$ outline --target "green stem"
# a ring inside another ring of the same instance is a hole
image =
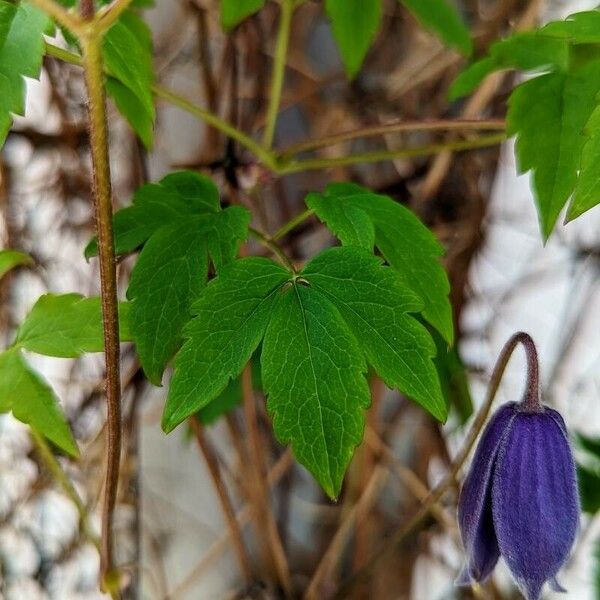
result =
[[[118,20],[121,15],[131,4],[133,0],[116,0],[98,12],[95,22],[95,28],[98,33],[106,31]]]
[[[74,487],[72,483],[51,450],[44,437],[32,428],[30,428],[31,437],[36,447],[37,452],[42,462],[54,479],[60,486],[66,495],[73,503],[78,511],[81,531],[88,540],[95,545],[98,550],[100,549],[100,541],[93,532],[89,524],[88,512],[81,498]]]
[[[263,146],[266,150],[270,150],[273,144],[277,119],[279,113],[285,74],[285,69],[290,36],[292,17],[296,4],[295,0],[281,0],[281,13],[275,51],[271,84],[270,95],[263,138]]]
[[[504,131],[506,127],[505,121],[500,119],[483,120],[479,119],[439,119],[441,120],[403,121],[398,121],[369,126],[340,133],[318,139],[309,140],[290,146],[276,154],[282,161],[301,153],[331,146],[348,141],[396,133],[435,131],[466,131],[470,130],[489,131]]]
[[[217,129],[229,137],[237,141],[251,152],[268,168],[273,171],[277,171],[277,167],[271,152],[263,148],[254,140],[232,125],[221,119],[212,113],[191,102],[160,85],[154,85],[152,88],[156,96],[161,98],[189,113]]]
[[[309,218],[314,214],[314,209],[308,209],[304,211],[304,212],[293,218],[282,226],[272,237],[271,235],[271,240],[276,242],[283,238],[294,229]]]
[[[506,139],[506,133],[493,134],[495,135],[484,136],[470,140],[461,140],[415,147],[371,152],[331,158],[319,158],[303,160],[293,160],[279,165],[277,171],[279,175],[326,169],[334,167],[381,162],[403,158],[408,158],[431,155],[450,150],[455,151],[474,149],[498,145]]]
[[[280,261],[291,273],[295,274],[296,271],[295,267],[289,258],[277,243],[271,238],[270,238],[258,230],[250,226],[249,230],[250,234],[262,244],[277,256]]]
[[[351,590],[358,585],[366,582],[373,573],[380,560],[391,555],[406,538],[429,514],[449,489],[455,485],[457,476],[471,452],[485,424],[497,394],[501,380],[514,350],[519,343],[524,343],[524,333],[517,333],[511,337],[504,346],[496,363],[491,377],[485,401],[479,410],[461,449],[452,464],[448,473],[444,478],[429,494],[424,500],[420,508],[404,526],[391,535],[388,539],[371,558],[366,565],[354,573],[335,593],[334,600],[341,600],[351,597]]]
[[[102,311],[103,318],[106,372],[107,417],[106,468],[102,522],[101,555],[101,583],[108,589],[115,578],[113,554],[113,518],[117,495],[121,451],[120,356],[116,268],[112,220],[112,201],[104,84],[104,74],[101,52],[101,34],[93,34],[80,38],[83,54],[83,64],[88,97],[89,126],[93,171],[93,188],[100,267]]]

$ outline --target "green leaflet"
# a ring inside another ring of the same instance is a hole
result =
[[[600,203],[600,179],[598,175],[600,162],[600,107],[597,106],[584,129],[589,136],[583,148],[579,176],[573,198],[567,213],[567,221],[572,221]]]
[[[469,30],[456,9],[451,0],[399,0],[420,22],[426,28],[432,30],[443,41],[448,45],[454,47],[462,53],[468,56],[472,51],[472,44]]]
[[[34,264],[33,259],[28,255],[20,251],[14,250],[2,250],[0,253],[0,279],[9,271],[19,266],[30,266]]]
[[[577,433],[575,439],[577,448],[582,460],[577,462],[577,474],[582,510],[587,513],[593,515],[600,511],[600,440],[597,438],[593,438]]]
[[[57,446],[73,457],[77,457],[79,452],[75,441],[54,393],[48,384],[34,371],[28,366],[19,349],[14,348],[0,354],[0,412],[12,411],[15,418],[30,426],[36,431],[47,438]]]
[[[151,32],[145,22],[132,11],[128,9],[120,18],[104,35],[102,51],[106,69],[113,79],[109,78],[107,84],[107,91],[113,97],[118,108],[147,148],[151,147],[153,140],[153,126],[155,118],[155,109],[152,88],[155,78],[153,65]]]
[[[412,212],[386,196],[379,195],[354,184],[338,183],[329,185],[324,194],[312,193],[307,196],[306,203],[345,245],[358,245],[368,248],[373,246],[371,229],[364,224],[368,219],[373,225],[375,243],[389,264],[397,270],[403,280],[424,302],[423,317],[440,332],[450,345],[453,340],[452,312],[448,297],[449,283],[439,258],[444,251],[433,235]]]
[[[104,347],[102,317],[100,297],[85,298],[77,293],[59,295],[47,294],[40,297],[19,328],[14,345],[36,353],[54,357],[75,358],[87,352],[102,352]],[[119,308],[121,341],[127,341],[131,339],[128,326],[129,316],[129,303],[120,303]]]
[[[221,0],[221,22],[223,27],[228,30],[232,29],[244,20],[259,10],[264,6],[266,0]]]
[[[474,63],[459,75],[450,88],[449,95],[452,100],[471,93],[492,72],[501,70],[514,69],[526,71],[545,71],[552,70],[567,71],[569,62],[569,44],[564,40],[546,36],[538,31],[518,33],[504,40],[498,41],[491,45],[488,56]]]
[[[238,259],[222,268],[218,276],[207,285],[192,309],[195,316],[184,328],[185,342],[177,355],[163,419],[163,428],[168,431],[218,398],[227,404],[232,383],[262,341],[261,359],[263,388],[268,396],[267,410],[273,417],[275,433],[282,442],[291,444],[299,461],[309,469],[330,496],[335,497],[339,492],[343,476],[356,445],[361,442],[364,423],[363,411],[370,401],[366,375],[368,362],[388,384],[399,389],[417,401],[440,420],[446,419],[446,408],[432,359],[436,348],[427,330],[408,313],[420,311],[424,303],[407,287],[394,269],[385,266],[367,250],[357,247],[327,249],[313,260],[296,276],[270,260],[259,258]]]
[[[218,191],[213,182],[207,177],[188,171],[173,173],[165,177],[158,183],[147,184],[138,189],[134,195],[132,205],[120,210],[114,215],[113,222],[116,255],[122,255],[135,251],[147,241],[157,230],[190,216],[216,213],[221,209]],[[89,259],[98,253],[97,242],[95,237],[85,249],[85,257]]]
[[[432,358],[436,355],[436,347],[427,329],[408,313],[420,312],[423,307],[422,301],[411,289],[404,285],[393,269],[381,266],[381,260],[362,250],[349,247],[330,249],[320,254],[307,265],[302,274],[310,284],[312,289],[317,290],[337,308],[363,350],[368,362],[389,387],[398,389],[423,406],[438,420],[445,421],[448,413]]]
[[[596,105],[596,98],[600,88],[600,61],[592,61],[570,73],[556,72],[547,74],[528,81],[516,88],[510,98],[507,125],[508,134],[517,136],[516,147],[519,168],[520,172],[533,171],[534,188],[542,233],[546,240],[552,231],[559,215],[576,186],[582,153],[586,140],[584,129]]]
[[[237,377],[258,346],[264,334],[278,290],[290,278],[290,273],[270,260],[254,257],[237,260],[222,269],[220,275],[209,283],[202,295],[192,308],[195,317],[184,329],[185,342],[176,359],[163,419],[163,429],[168,432],[184,420],[208,404],[224,390],[230,379]]]
[[[9,130],[12,124],[12,114],[23,115],[25,108],[25,84],[24,77],[39,78],[45,48],[43,34],[50,22],[46,14],[26,2],[14,4],[0,0],[0,146],[4,143]]]
[[[339,49],[348,76],[351,80],[360,69],[367,53],[372,44],[379,29],[381,18],[381,0],[326,0],[325,4],[326,12],[332,23],[333,33]]]
[[[282,443],[290,444],[298,461],[308,468],[329,496],[335,499],[339,494],[344,474],[356,447],[362,440],[364,428],[364,411],[370,403],[370,391],[365,377],[367,366],[358,344],[338,310],[318,291],[297,283],[280,293],[265,336],[261,361],[263,384],[268,397],[267,409],[272,416],[275,434]]]

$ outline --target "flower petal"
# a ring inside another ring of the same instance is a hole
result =
[[[550,408],[541,413],[519,412],[514,419],[508,435],[504,440],[494,470],[492,494],[493,520],[500,550],[517,582],[529,600],[537,600],[545,582],[554,578],[567,559],[577,533],[579,517],[579,504],[574,461],[562,419]]]
[[[516,414],[516,403],[509,403],[501,407],[492,417],[480,439],[468,474],[464,482],[460,495],[458,507],[458,517],[461,535],[467,556],[467,565],[456,581],[456,585],[468,585],[473,582],[482,582],[489,576],[496,564],[500,554],[493,523],[491,497],[493,468],[502,440],[507,434],[512,420]]]

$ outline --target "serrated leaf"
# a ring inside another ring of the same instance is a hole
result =
[[[33,259],[25,253],[15,250],[2,250],[0,253],[0,279],[9,271],[19,266],[30,266],[34,264]]]
[[[152,60],[152,44],[150,30],[143,20],[130,10],[122,14],[118,21],[105,33],[102,43],[102,51],[105,68],[109,74],[117,80],[135,97],[143,113],[131,121],[133,107],[130,98],[127,104],[127,110],[122,113],[137,133],[140,124],[144,122],[143,132],[147,129],[149,123],[154,123],[155,117],[155,109],[152,88],[155,78]],[[117,89],[117,96],[115,100],[123,105],[125,97],[123,91]]]
[[[132,205],[116,212],[113,220],[116,255],[122,255],[135,251],[141,246],[160,228],[173,224],[181,219],[200,215],[216,213],[220,210],[219,192],[211,179],[190,171],[183,171],[173,173],[165,177],[158,183],[147,184],[138,189],[134,195]],[[85,249],[85,258],[97,256],[98,250],[95,237]]]
[[[468,56],[472,51],[472,44],[469,30],[456,8],[449,0],[399,0],[417,19],[424,27],[432,31],[447,45],[454,47],[462,53]]]
[[[205,237],[201,221],[205,217],[195,217],[159,230],[144,247],[132,272],[127,294],[132,303],[130,312],[131,328],[140,361],[149,380],[156,385],[160,385],[164,368],[179,346],[181,330],[190,317],[190,306],[205,285],[208,273],[208,261]]]
[[[313,289],[318,291],[337,308],[364,352],[368,362],[389,387],[398,389],[423,406],[438,420],[445,421],[447,417],[447,410],[436,371],[432,359],[436,353],[435,345],[426,328],[409,314],[421,311],[423,306],[422,300],[402,282],[395,270],[381,265],[382,261],[362,249],[345,247],[330,249],[320,254],[307,265],[302,274]]]
[[[596,107],[586,126],[585,130],[589,137],[583,148],[581,159],[581,167],[573,198],[567,213],[567,220],[571,221],[580,216],[600,203],[600,179],[597,168],[600,164],[600,107]]]
[[[411,211],[386,196],[379,195],[354,184],[329,184],[324,194],[309,194],[305,202],[345,245],[354,245],[357,239],[356,230],[340,210],[332,209],[328,204],[337,203],[368,215],[373,224],[375,233],[375,243],[389,264],[397,270],[403,280],[424,302],[423,317],[439,331],[450,345],[453,339],[452,309],[448,298],[449,283],[439,258],[444,251],[433,235]],[[371,238],[363,235],[360,239],[360,245],[366,247]]]
[[[106,81],[106,90],[108,94],[114,101],[118,110],[128,122],[147,149],[151,149],[153,145],[154,123],[152,116],[148,113],[137,95],[115,78],[109,77]]]
[[[320,292],[295,282],[278,297],[276,306],[266,331],[261,359],[263,384],[268,397],[267,408],[273,419],[274,432],[282,443],[291,444],[296,457],[313,475],[332,499],[339,495],[343,478],[356,446],[362,441],[364,426],[364,411],[370,403],[370,393],[365,376],[367,367],[361,349],[338,310]]]
[[[516,88],[510,98],[507,119],[508,134],[517,136],[516,147],[519,170],[523,172],[532,171],[534,189],[542,234],[546,240],[552,231],[559,215],[573,191],[577,180],[582,151],[586,140],[584,129],[596,104],[596,97],[600,88],[600,61],[594,61],[570,73],[556,72],[547,74],[528,81]]]
[[[0,1],[0,146],[4,143],[9,130],[12,124],[12,114],[23,115],[25,108],[25,95],[26,89],[24,77],[39,79],[45,48],[43,35],[50,21],[47,15],[37,8],[26,2],[16,4]]]
[[[230,380],[226,387],[215,399],[211,401],[203,408],[199,410],[196,416],[201,423],[205,425],[211,425],[215,423],[224,415],[232,411],[242,403],[242,389],[241,376],[234,379]],[[253,390],[262,390],[262,383],[259,360],[252,359],[251,363]]]
[[[597,10],[584,11],[567,16],[565,20],[551,22],[547,24],[540,29],[540,33],[546,36],[550,36],[566,40],[580,44],[587,44],[600,43],[600,12]]]
[[[221,0],[221,22],[223,27],[228,30],[232,29],[247,18],[261,9],[265,4],[266,0]]]
[[[77,293],[60,295],[47,294],[40,297],[17,331],[15,346],[43,355],[68,358],[75,358],[87,352],[101,352],[104,348],[101,301],[98,297],[85,298]],[[120,302],[119,308],[121,341],[127,341],[131,339],[128,326],[129,314],[129,304]]]
[[[379,29],[381,18],[381,0],[326,0],[325,7],[332,24],[333,34],[338,46],[346,72],[349,78],[354,78],[360,69],[367,53],[372,44]]]
[[[5,412],[10,410],[17,419],[30,426],[37,432],[45,437],[71,456],[77,457],[79,453],[77,446],[54,392],[41,376],[31,369],[18,349],[12,349],[0,354],[0,411]]]
[[[549,38],[538,32],[522,32],[497,42],[491,45],[488,56],[474,63],[459,75],[450,88],[449,95],[452,100],[470,93],[491,73],[495,71],[511,69],[540,72],[553,70],[566,71],[569,64],[569,46],[565,40]]]
[[[261,341],[270,316],[272,306],[279,289],[290,277],[289,272],[267,259],[252,257],[237,260],[223,268],[218,277],[210,282],[192,309],[195,316],[186,327],[184,333],[186,340],[176,359],[163,419],[163,429],[168,432],[188,417],[204,407],[223,391],[231,379],[238,376]]]

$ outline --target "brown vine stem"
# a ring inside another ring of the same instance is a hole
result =
[[[266,563],[273,566],[281,587],[288,598],[292,596],[292,591],[289,567],[273,513],[271,509],[264,459],[265,453],[259,428],[252,380],[251,363],[247,364],[242,374],[242,389],[245,420],[248,429],[249,447],[253,471],[252,475],[255,483],[251,490],[253,497],[258,524],[263,542],[263,553]]]
[[[100,574],[101,587],[115,596],[118,592],[118,574],[115,569],[113,554],[113,518],[117,495],[121,449],[120,357],[117,288],[112,219],[112,200],[104,83],[104,72],[101,53],[102,36],[92,26],[80,39],[88,101],[89,126],[93,173],[93,193],[99,254],[106,371],[107,422],[106,435],[106,474],[104,486],[104,499],[102,513],[101,560]],[[80,10],[82,18],[89,20],[94,16],[94,0],[81,0]]]
[[[518,344],[523,344],[528,347],[529,336],[522,331],[513,335],[504,346],[496,363],[491,377],[485,401],[479,410],[461,449],[452,464],[448,473],[440,483],[430,492],[417,512],[380,547],[364,567],[355,572],[335,593],[334,600],[342,600],[350,597],[351,591],[357,586],[366,582],[372,575],[380,560],[390,555],[404,540],[427,516],[450,488],[455,485],[457,476],[468,457],[477,439],[485,424],[498,390],[503,375],[514,350]]]
[[[252,583],[252,572],[251,563],[243,539],[241,529],[235,515],[235,512],[225,485],[222,479],[218,463],[210,443],[204,433],[204,429],[195,417],[189,418],[189,424],[201,453],[204,459],[217,494],[229,529],[235,552],[243,576],[247,584]]]

